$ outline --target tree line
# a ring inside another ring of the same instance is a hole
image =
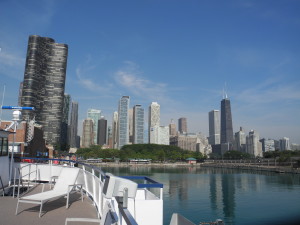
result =
[[[196,152],[192,151],[184,150],[176,146],[165,145],[151,144],[135,144],[133,145],[124,145],[120,150],[116,149],[101,149],[101,146],[94,145],[88,148],[81,148],[77,150],[76,155],[85,158],[83,159],[94,158],[117,158],[123,161],[127,161],[130,159],[151,159],[153,162],[158,161],[162,162],[167,161],[184,161],[188,158],[194,158],[198,160],[198,161],[202,160],[207,157],[197,150]]]

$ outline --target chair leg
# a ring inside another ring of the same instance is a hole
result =
[[[41,202],[40,210],[39,215],[40,218],[41,216],[42,209],[43,203],[44,202]]]
[[[81,197],[83,203],[83,191],[81,186]]]
[[[18,213],[19,200],[18,200],[15,214],[16,216]]]
[[[67,199],[66,208],[70,207],[69,206],[69,192],[67,195]]]

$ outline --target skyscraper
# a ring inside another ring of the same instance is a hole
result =
[[[68,51],[68,46],[65,44],[61,44],[55,43],[54,39],[46,37],[42,37],[35,35],[28,36],[29,37],[26,61],[22,93],[21,102],[21,106],[35,107],[35,111],[23,111],[23,119],[27,120],[32,119],[35,115],[35,119],[38,124],[42,125],[45,139],[47,144],[54,144],[60,142],[61,132],[61,126],[63,110],[64,94],[66,72]]]
[[[218,110],[213,110],[209,112],[209,144],[214,145],[220,144],[220,111]]]
[[[118,147],[118,112],[114,112],[113,114],[112,123],[112,148],[117,149]]]
[[[150,130],[150,134],[151,144],[156,144],[169,145],[170,143],[169,126],[152,126]]]
[[[259,135],[257,131],[251,130],[246,138],[246,152],[257,157],[257,156],[262,157],[262,144],[259,140]]]
[[[128,112],[129,128],[129,142],[131,145],[134,141],[134,135],[133,137],[134,133],[133,135],[134,130],[133,119],[133,108],[129,108]]]
[[[221,102],[221,144],[225,144],[232,145],[233,141],[233,131],[232,118],[230,101],[227,97],[227,94],[226,96]]]
[[[279,140],[279,145],[280,151],[289,150],[291,149],[290,146],[289,138],[285,137],[283,137],[283,138]]]
[[[177,135],[176,126],[176,124],[175,124],[173,119],[172,119],[170,124],[169,125],[169,131],[170,137],[173,137]]]
[[[78,136],[78,103],[74,101],[72,101],[71,108],[70,123],[68,131],[68,138],[70,147],[73,148],[80,147],[77,142]]]
[[[95,109],[88,109],[87,116],[87,118],[89,118],[93,120],[93,133],[94,131],[93,138],[94,138],[93,142],[94,144],[98,144],[97,140],[98,134],[98,121],[101,117],[101,110]]]
[[[242,127],[240,127],[240,131],[236,132],[235,135],[234,146],[234,150],[239,151],[245,152],[246,150],[246,137],[245,132],[244,132]]]
[[[118,114],[118,148],[121,149],[122,147],[123,146],[128,144],[129,142],[129,117],[128,113],[129,109],[129,96],[124,96],[120,99],[119,103]]]
[[[83,125],[82,142],[82,147],[91,147],[89,146],[94,145],[94,139],[93,134],[94,136],[93,125],[93,120],[90,118],[88,118],[83,121]]]
[[[70,120],[71,102],[71,96],[69,94],[65,94],[64,97],[63,109],[63,113],[61,127],[61,144],[65,145],[68,144],[68,127]]]
[[[21,106],[22,96],[23,86],[23,82],[20,82],[19,88],[18,101],[18,106]]]
[[[259,141],[262,143],[262,152],[276,151],[275,150],[275,141],[272,139],[266,139],[264,138]]]
[[[99,121],[98,119],[98,130],[97,143],[102,146],[106,144],[107,144],[107,121],[102,115]]]
[[[133,109],[133,143],[136,144],[143,144],[144,142],[144,109],[140,106],[142,105],[135,105]]]
[[[180,134],[186,134],[187,132],[187,119],[183,117],[181,118],[179,118],[178,121],[178,130]]]
[[[148,127],[149,143],[155,143],[153,139],[153,137],[151,137],[151,131],[158,130],[158,128],[160,125],[160,105],[156,102],[152,102],[150,106],[149,105],[149,110],[148,117],[149,115]]]

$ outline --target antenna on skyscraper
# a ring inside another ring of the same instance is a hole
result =
[[[223,90],[223,99],[227,99],[228,98],[227,91],[227,86],[226,82],[225,82]]]

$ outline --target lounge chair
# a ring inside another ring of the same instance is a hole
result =
[[[70,207],[69,206],[69,194],[76,189],[74,188],[77,187],[81,186],[81,198],[83,202],[82,184],[76,184],[76,181],[79,174],[80,169],[78,168],[73,168],[63,167],[53,189],[51,190],[35,194],[22,197],[19,198],[18,201],[16,209],[16,216],[18,213],[18,209],[19,203],[24,203],[39,204],[40,208],[39,217],[41,217],[42,207],[44,203],[50,200],[61,197],[66,196],[67,196],[66,204],[66,208]]]
[[[87,218],[66,218],[65,223],[65,225],[68,225],[68,223],[73,222],[81,222],[96,223],[100,225],[113,225],[118,224],[118,217],[114,209],[109,201],[106,201],[101,219]]]

